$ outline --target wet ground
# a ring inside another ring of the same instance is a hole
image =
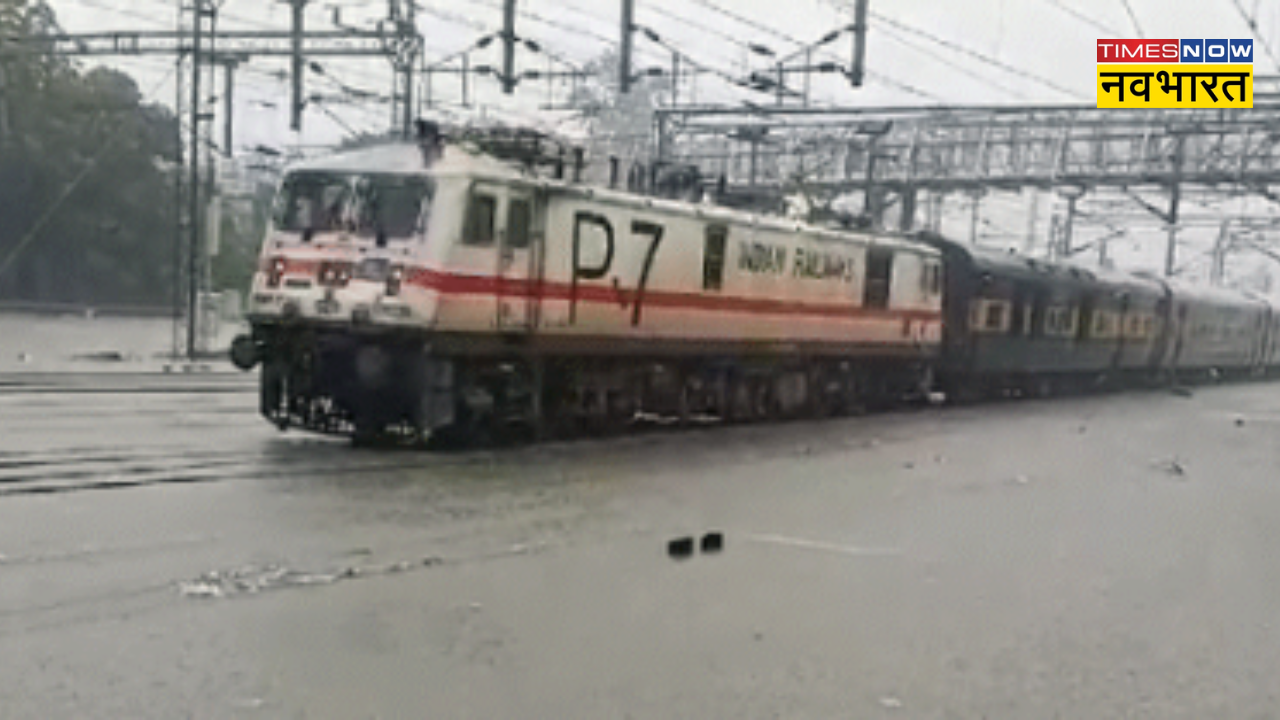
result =
[[[134,317],[104,316],[82,313],[40,314],[0,310],[0,373],[61,372],[126,373],[180,371],[187,366],[170,360],[176,349],[185,350],[185,339],[180,331],[176,336],[173,320],[161,317]],[[226,366],[226,350],[235,335],[246,330],[240,323],[228,320],[219,322],[197,346],[210,361],[198,363],[200,369],[216,370],[218,365]]]
[[[0,384],[0,712],[5,717],[301,718],[758,718],[1268,718],[1280,715],[1280,384],[1203,388],[1190,398],[1151,393],[912,412],[825,422],[707,430],[491,452],[440,455],[352,449],[343,443],[277,432],[255,418],[251,377],[81,374],[5,375]],[[723,532],[723,550],[672,560],[668,541]]]

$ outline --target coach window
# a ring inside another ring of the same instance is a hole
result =
[[[727,227],[720,225],[708,225],[705,231],[704,258],[704,275],[703,282],[705,290],[713,290],[718,291],[722,289],[725,258],[725,251],[728,232]]]
[[[1130,314],[1125,317],[1125,327],[1122,334],[1126,339],[1142,339],[1143,335],[1143,316],[1136,314]]]
[[[1064,335],[1069,336],[1076,336],[1080,323],[1080,319],[1081,311],[1077,308],[1070,308],[1065,312],[1064,319]]]
[[[1045,312],[1044,335],[1049,336],[1069,337],[1075,335],[1077,326],[1078,311],[1067,307],[1052,307]]]
[[[1093,315],[1093,320],[1090,334],[1092,338],[1101,339],[1109,339],[1113,336],[1112,319],[1112,313],[1101,310],[1096,310]]]
[[[864,289],[864,307],[881,309],[887,308],[889,304],[893,259],[893,252],[886,248],[873,247],[868,249],[866,277]]]
[[[468,208],[464,233],[464,244],[476,246],[487,246],[493,244],[495,232],[495,220],[497,213],[497,200],[494,196],[481,193],[473,193]]]
[[[529,247],[530,237],[532,213],[531,203],[525,199],[512,198],[509,202],[507,218],[506,235],[506,243],[509,248],[522,249]]]
[[[973,301],[970,311],[970,327],[972,332],[991,333],[1006,333],[1011,329],[1012,305],[1008,301],[992,299],[978,299]]]
[[[1008,330],[1010,325],[1010,307],[1009,303],[997,301],[992,301],[987,304],[985,315],[984,329],[990,332],[1003,332]]]

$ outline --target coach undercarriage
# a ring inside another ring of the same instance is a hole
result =
[[[464,353],[465,341],[444,342],[421,334],[363,336],[348,332],[265,326],[254,331],[254,359],[261,362],[260,395],[262,415],[282,429],[293,427],[369,441],[463,445],[513,438],[558,438],[613,433],[639,425],[738,423],[839,415],[922,397],[929,381],[930,364],[923,359],[806,357],[759,352],[734,355],[622,356],[604,354],[572,355],[528,346],[477,354]]]

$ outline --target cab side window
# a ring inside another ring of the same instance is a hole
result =
[[[493,244],[495,236],[495,223],[497,212],[497,200],[494,196],[482,193],[473,193],[468,207],[464,230],[463,241],[466,245],[479,246],[488,246]]]
[[[870,247],[867,253],[867,265],[863,304],[865,308],[883,309],[888,307],[890,296],[893,260],[893,252],[885,248]]]
[[[718,291],[722,289],[725,259],[725,253],[728,231],[727,227],[720,225],[708,225],[705,231],[704,258],[704,273],[703,280],[704,290],[713,290]]]
[[[506,243],[508,247],[518,249],[528,248],[530,244],[532,219],[532,207],[530,202],[525,199],[513,198],[509,200],[506,230]]]
[[[941,267],[937,262],[931,261],[926,261],[923,266],[923,270],[921,274],[921,290],[927,297],[936,297],[942,295],[942,278]]]

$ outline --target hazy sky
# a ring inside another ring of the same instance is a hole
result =
[[[1262,34],[1280,41],[1280,6],[1268,0],[871,0],[867,85],[856,91],[835,77],[815,81],[814,96],[829,103],[860,104],[1094,101],[1095,39],[1102,37],[1250,37],[1238,6],[1257,18]],[[765,69],[767,62],[747,51],[745,43],[760,43],[784,53],[852,20],[848,0],[635,0],[637,22],[652,28],[684,54],[715,69],[737,74],[745,68]],[[519,0],[518,33],[541,42],[564,59],[583,64],[617,45],[620,2],[595,0]],[[301,138],[290,136],[286,109],[287,83],[268,74],[285,68],[283,61],[258,59],[238,76],[242,101],[236,111],[241,145],[269,142],[331,143],[346,131],[323,113],[310,112]],[[446,57],[501,26],[501,0],[419,0],[419,25],[426,38],[428,58]],[[51,0],[65,29],[72,32],[174,28],[177,0]],[[290,12],[285,4],[260,0],[224,0],[220,22],[223,29],[287,29]],[[311,28],[331,28],[332,8],[341,5],[344,23],[360,25],[386,14],[386,3],[375,0],[313,0],[306,14]],[[391,71],[382,60],[327,60],[329,72],[349,85],[388,93]],[[144,90],[156,89],[155,98],[171,104],[174,96],[170,62],[156,57],[111,62],[136,74]],[[528,113],[545,101],[546,83],[535,83],[512,98],[501,96],[493,79],[477,78],[474,88],[485,105]],[[338,109],[345,122],[356,129],[380,129],[390,122],[390,108],[372,103],[356,110]],[[698,100],[750,99],[752,94],[703,76],[696,87]],[[637,35],[637,66],[669,65],[670,52]],[[437,98],[458,102],[458,79],[439,77],[433,88]],[[473,63],[499,64],[500,52],[496,43],[472,56]],[[852,42],[847,36],[828,47],[831,53],[848,63]],[[525,53],[518,60],[521,69],[546,69],[547,59]],[[312,78],[309,91],[333,91],[324,79]],[[1259,72],[1272,67],[1260,45],[1256,54]],[[1026,74],[996,67],[997,62]]]
[[[1099,38],[1242,38],[1254,36],[1243,16],[1256,17],[1259,35],[1280,54],[1280,1],[1264,0],[872,0],[865,86],[857,90],[833,76],[815,81],[814,98],[823,103],[849,105],[1016,103],[1095,103],[1095,41]],[[654,29],[672,47],[714,70],[740,76],[747,70],[767,70],[767,62],[745,48],[755,42],[785,54],[852,20],[849,0],[635,0],[637,23]],[[351,129],[376,132],[388,128],[392,113],[385,103],[335,109],[341,123],[318,111],[308,111],[301,135],[288,131],[288,83],[274,74],[286,68],[283,60],[256,59],[238,74],[237,146],[333,144]],[[618,46],[620,0],[518,0],[517,34],[535,40],[568,62],[583,64]],[[430,60],[451,55],[501,27],[501,0],[419,0],[418,22]],[[174,28],[177,0],[50,0],[68,32]],[[984,199],[982,231],[997,241],[1018,244],[1027,227],[1025,199],[1004,192]],[[221,29],[288,29],[289,9],[284,4],[265,0],[223,0]],[[543,81],[505,98],[491,78],[476,78],[472,97],[499,115],[548,118],[537,109],[546,99]],[[174,103],[173,62],[156,57],[113,61],[94,58],[85,63],[107,62],[136,74],[140,86],[158,102]],[[344,23],[362,26],[386,15],[387,3],[377,0],[312,0],[306,15],[311,29],[331,28],[333,6],[341,6]],[[387,94],[392,75],[385,60],[324,60],[328,74],[346,84]],[[1111,247],[1123,267],[1158,267],[1163,252],[1161,231],[1153,224]],[[758,96],[706,75],[681,92],[706,103],[762,99]],[[944,229],[962,238],[968,235],[969,217],[963,197],[948,201]],[[637,34],[637,68],[670,63],[670,52]],[[1184,236],[1198,248],[1185,254],[1204,269],[1204,247],[1216,231],[1199,229]],[[436,79],[433,96],[450,104],[459,102],[457,77]],[[1280,72],[1260,41],[1255,44],[1255,69],[1260,75]],[[846,34],[818,59],[849,61],[852,42]],[[501,64],[496,42],[472,55],[473,64]],[[547,58],[522,52],[516,69],[547,69]],[[1052,198],[1040,206],[1039,233],[1043,235],[1055,206]],[[334,86],[313,75],[308,92],[333,92]],[[1103,230],[1080,226],[1077,233],[1082,243]]]

